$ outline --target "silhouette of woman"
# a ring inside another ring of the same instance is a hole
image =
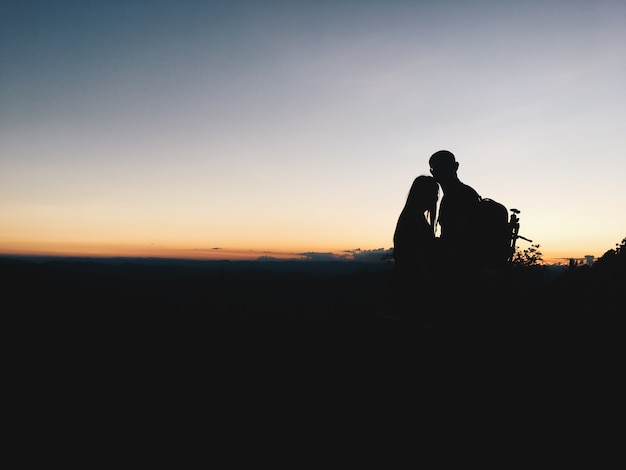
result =
[[[410,189],[403,209],[398,219],[393,239],[394,245],[393,253],[394,261],[394,298],[396,305],[396,314],[402,316],[415,306],[416,294],[420,291],[426,295],[430,284],[434,282],[433,277],[437,255],[436,248],[436,240],[434,231],[436,216],[436,207],[438,199],[439,185],[432,176],[421,175],[415,178]]]

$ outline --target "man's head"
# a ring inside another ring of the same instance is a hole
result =
[[[430,171],[437,181],[441,183],[455,179],[459,164],[455,159],[455,156],[449,151],[445,150],[441,150],[434,153],[429,159]]]

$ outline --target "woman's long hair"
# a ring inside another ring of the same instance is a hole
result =
[[[406,202],[405,207],[414,210],[425,210],[427,213],[427,217],[434,234],[436,226],[437,198],[430,199],[434,193],[438,193],[439,189],[439,185],[433,177],[425,175],[421,175],[415,178],[409,190]],[[425,206],[425,201],[429,201],[429,206]]]

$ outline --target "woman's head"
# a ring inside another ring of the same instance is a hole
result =
[[[430,210],[433,205],[438,201],[439,185],[433,177],[424,175],[420,175],[414,179],[407,198],[407,201],[418,208],[424,210]]]
[[[428,211],[428,218],[430,223],[433,227],[433,233],[435,229],[435,223],[439,190],[439,186],[434,177],[424,175],[420,175],[414,179],[407,198],[406,207],[419,212]]]

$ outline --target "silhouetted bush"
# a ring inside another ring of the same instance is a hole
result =
[[[539,244],[534,244],[529,247],[523,250],[517,247],[512,259],[513,265],[518,266],[534,266],[541,265],[543,262],[542,254],[539,250],[540,246]]]
[[[609,250],[602,255],[593,265],[596,271],[600,271],[617,275],[623,275],[626,271],[626,236],[620,243],[616,244],[616,248]]]

